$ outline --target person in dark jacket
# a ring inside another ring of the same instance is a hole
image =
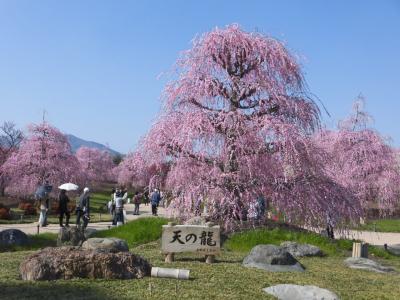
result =
[[[80,226],[81,221],[80,223],[82,217],[83,223],[83,228],[86,228],[90,219],[90,201],[89,188],[85,187],[84,190],[79,199],[79,202],[76,209],[77,216],[76,225]]]
[[[142,195],[137,192],[136,192],[134,197],[133,198],[133,202],[135,206],[133,215],[139,215],[139,209],[141,202]]]
[[[66,222],[65,226],[68,227],[69,225],[70,213],[68,209],[68,203],[70,200],[67,195],[66,192],[66,190],[61,190],[59,196],[59,221],[60,227],[64,227],[63,224],[63,220],[64,214],[66,217]]]
[[[151,195],[152,214],[153,216],[157,216],[157,210],[159,203],[161,199],[161,197],[159,192],[156,188],[153,193]]]

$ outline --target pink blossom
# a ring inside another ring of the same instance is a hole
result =
[[[125,165],[129,165],[130,171],[138,174],[148,166],[166,164],[170,166],[163,185],[174,196],[170,208],[177,217],[188,218],[194,214],[194,206],[201,202],[207,206],[210,217],[229,226],[246,218],[247,213],[256,200],[261,195],[278,210],[283,212],[288,221],[313,226],[324,226],[328,212],[339,226],[350,220],[357,220],[362,213],[359,203],[340,183],[334,181],[325,170],[323,163],[324,153],[312,139],[312,135],[319,126],[319,110],[315,103],[308,97],[299,65],[281,42],[257,33],[249,33],[242,30],[236,24],[223,29],[216,29],[195,40],[191,49],[183,53],[177,64],[177,77],[164,88],[163,110],[147,135],[142,139],[137,153],[128,158]]]

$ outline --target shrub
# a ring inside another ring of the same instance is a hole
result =
[[[18,206],[18,208],[24,212],[24,215],[36,215],[37,212],[35,207],[32,203],[28,202],[20,202]]]
[[[3,206],[3,207],[0,208],[0,219],[7,220],[11,219],[10,210],[10,209]]]

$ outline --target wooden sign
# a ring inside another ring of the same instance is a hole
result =
[[[184,252],[194,252],[203,254],[209,256],[219,254],[220,250],[220,226],[178,225],[170,225],[164,225],[162,229],[162,252],[166,254]]]

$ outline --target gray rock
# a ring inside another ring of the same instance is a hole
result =
[[[93,236],[97,231],[96,229],[92,228],[86,228],[84,232],[84,235],[86,239],[87,239]]]
[[[280,246],[282,247],[291,254],[295,257],[298,257],[323,256],[323,253],[320,248],[317,247],[313,245],[307,244],[301,244],[294,242],[288,241],[287,242],[283,242]]]
[[[386,250],[393,255],[398,256],[400,256],[400,244],[395,244],[393,245],[387,245]]]
[[[364,258],[354,258],[350,257],[345,260],[345,263],[348,267],[356,269],[361,269],[376,272],[382,273],[386,273],[395,272],[395,269],[391,267],[382,266],[382,265],[370,259]]]
[[[191,218],[187,220],[186,220],[184,224],[187,225],[205,225],[207,221],[206,220],[205,218],[200,216],[196,216],[196,217]]]
[[[13,246],[13,245],[17,246],[21,246],[29,244],[29,239],[27,235],[23,232],[21,230],[15,229],[5,229],[7,230],[0,231],[0,246]]]
[[[64,227],[60,228],[58,235],[57,242],[57,246],[81,246],[84,241],[86,240],[83,229],[81,227],[77,227],[73,226],[74,227]]]
[[[117,238],[90,238],[81,245],[83,249],[100,251],[107,252],[125,252],[129,251],[129,247],[125,241]]]
[[[20,274],[23,280],[56,280],[61,279],[84,278],[95,279],[99,278],[106,279],[127,279],[142,278],[151,274],[151,266],[146,260],[141,257],[129,252],[107,253],[90,250],[85,250],[80,247],[65,246],[63,247],[51,247],[42,249],[27,257],[20,265]]]
[[[328,290],[320,288],[316,286],[309,285],[301,286],[303,285],[285,284],[279,284],[281,285],[271,286],[262,290],[267,293],[276,297],[281,300],[337,300],[340,298],[336,294]]]
[[[243,261],[243,265],[246,267],[252,267],[274,272],[303,272],[304,270],[303,266],[287,251],[283,248],[273,245],[256,245],[250,252]]]

